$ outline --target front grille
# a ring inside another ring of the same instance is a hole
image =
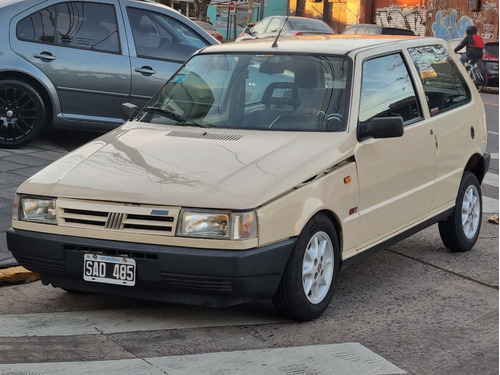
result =
[[[62,199],[58,199],[58,207],[59,225],[70,227],[99,229],[109,231],[118,231],[130,233],[154,234],[170,236],[174,236],[177,220],[181,208],[175,207],[134,205]]]

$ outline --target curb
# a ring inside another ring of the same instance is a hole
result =
[[[40,275],[37,273],[28,270],[21,266],[15,266],[17,267],[12,267],[4,269],[0,269],[0,286],[13,285],[32,282],[40,279]]]

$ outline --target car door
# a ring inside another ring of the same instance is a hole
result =
[[[445,47],[437,44],[420,46],[409,49],[410,55],[419,72],[426,98],[427,104],[431,119],[436,144],[439,150],[438,154],[436,174],[436,191],[433,202],[433,209],[440,210],[454,204],[465,164],[468,158],[473,152],[470,148],[474,146],[473,139],[479,135],[480,128],[477,123],[471,123],[470,118],[479,119],[485,115],[473,103],[473,95]],[[468,116],[464,116],[464,111],[468,111]]]
[[[358,59],[356,68],[362,75],[358,81],[360,96],[358,122],[358,129],[377,117],[402,117],[404,124],[404,133],[402,137],[377,139],[359,139],[355,152],[355,158],[358,170],[360,193],[358,211],[360,222],[359,245],[358,250],[362,250],[425,218],[431,207],[435,186],[434,182],[437,154],[431,121],[425,119],[416,94],[416,90],[402,52],[389,52],[383,55]]]
[[[127,50],[122,38],[123,28],[116,11],[117,0],[104,0],[99,3],[80,1],[55,2],[38,9],[31,9],[16,17],[16,36],[11,39],[13,50],[37,67],[51,82],[57,92],[61,114],[56,116],[56,123],[59,116],[66,120],[78,122],[93,122],[101,124],[107,124],[111,127],[121,124],[121,103],[128,100],[130,87],[130,62]]]
[[[125,6],[124,11],[128,18],[127,26],[130,30],[130,46],[132,73],[130,101],[140,107],[153,95],[180,66],[188,58],[199,49],[216,42],[207,33],[204,37],[196,31],[192,26],[178,15],[159,12],[154,9],[148,9],[131,6]]]

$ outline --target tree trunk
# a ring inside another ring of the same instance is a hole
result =
[[[204,21],[206,20],[208,4],[210,0],[193,0],[194,7],[195,13],[195,19],[199,21]]]

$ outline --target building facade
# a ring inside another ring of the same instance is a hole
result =
[[[257,21],[265,17],[276,15],[295,15],[323,19],[333,27],[336,32],[341,33],[347,26],[358,23],[374,23],[386,26],[399,27],[410,29],[420,36],[435,36],[447,40],[464,37],[467,26],[474,25],[478,28],[478,33],[485,39],[498,39],[499,0],[253,0],[250,11],[252,21]],[[208,4],[207,15],[216,28],[223,34],[226,40],[233,40],[243,29],[247,23],[249,11],[249,0],[213,0]],[[194,16],[193,0],[158,0],[177,9],[187,16]]]

